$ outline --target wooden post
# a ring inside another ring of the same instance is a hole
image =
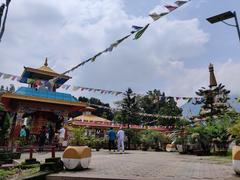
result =
[[[53,146],[51,150],[52,156],[52,158],[55,158],[55,147]]]
[[[30,150],[29,159],[32,159],[33,157],[33,147],[31,146]]]

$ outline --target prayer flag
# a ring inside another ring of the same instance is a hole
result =
[[[69,89],[71,85],[66,85],[66,88],[64,89],[68,90]]]
[[[99,52],[99,53],[92,57],[91,60],[93,63],[96,59],[96,58],[102,54],[102,52]]]
[[[174,3],[179,7],[186,3],[188,1],[183,1],[179,0]]]
[[[131,31],[131,35],[132,34],[142,29],[144,27],[132,25],[133,31]]]
[[[11,79],[11,80],[15,81],[14,80],[18,77],[13,75]]]
[[[10,74],[3,74],[3,79],[8,79],[12,76]]]
[[[136,31],[138,31],[144,27],[133,25],[132,24],[132,28]]]
[[[100,53],[106,52],[108,52],[106,51],[110,52],[114,49],[112,48],[116,48],[119,44],[130,36],[131,35],[128,35],[118,40],[112,44],[111,44],[109,48],[108,48],[102,52]]]
[[[32,79],[28,78],[27,81],[28,84],[32,84],[36,81],[33,79]]]
[[[4,74],[0,72],[0,77]]]
[[[137,32],[134,39],[135,40],[139,39],[148,27],[150,24],[147,24],[145,27]]]
[[[172,11],[178,8],[177,6],[166,5],[165,7],[171,12]]]
[[[80,89],[80,87],[78,86],[73,86],[73,91],[76,91]]]
[[[117,45],[119,44],[130,36],[130,34],[116,41]]]
[[[155,21],[162,17],[163,16],[168,14],[168,12],[158,14],[155,12],[151,14],[148,15]]]
[[[66,85],[62,85],[61,88],[64,89],[66,88]]]
[[[116,96],[122,93],[123,92],[116,92],[115,96],[116,94]]]

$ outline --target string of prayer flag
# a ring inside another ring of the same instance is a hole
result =
[[[92,61],[90,62],[95,62],[95,61],[97,58],[98,57],[104,53],[110,52],[126,39],[130,37],[133,34],[135,34],[134,40],[136,40],[140,38],[149,26],[150,24],[149,22],[148,24],[142,27],[142,26],[132,25],[133,31],[129,32],[131,33],[122,38],[118,40],[113,43],[107,48],[103,51],[100,52],[96,54],[90,58],[80,63],[69,70],[66,71],[60,75],[58,76],[64,75],[73,71],[81,66],[85,65],[86,63]],[[155,13],[150,14],[149,16],[155,21],[159,19],[159,18],[168,14],[174,10],[191,0],[186,1],[180,0],[179,0],[174,3],[178,6],[166,5],[165,7],[170,11],[168,12],[164,12],[159,14]]]
[[[147,24],[144,28],[138,31],[137,32],[135,35],[134,40],[136,40],[140,38],[143,34],[150,24]]]

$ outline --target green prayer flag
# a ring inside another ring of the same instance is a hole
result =
[[[138,31],[135,36],[134,39],[135,40],[139,39],[148,27],[150,24],[147,24],[144,28]]]

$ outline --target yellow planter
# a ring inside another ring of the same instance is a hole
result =
[[[240,146],[233,146],[232,151],[232,158],[233,168],[236,174],[240,174]]]
[[[72,170],[75,169],[84,169],[88,168],[89,164],[90,164],[91,156],[91,150],[89,147],[85,146],[68,146],[65,150],[63,154],[63,156],[62,160],[66,169]]]
[[[167,144],[166,147],[166,151],[169,152],[175,152],[176,151],[176,147],[175,144]]]

